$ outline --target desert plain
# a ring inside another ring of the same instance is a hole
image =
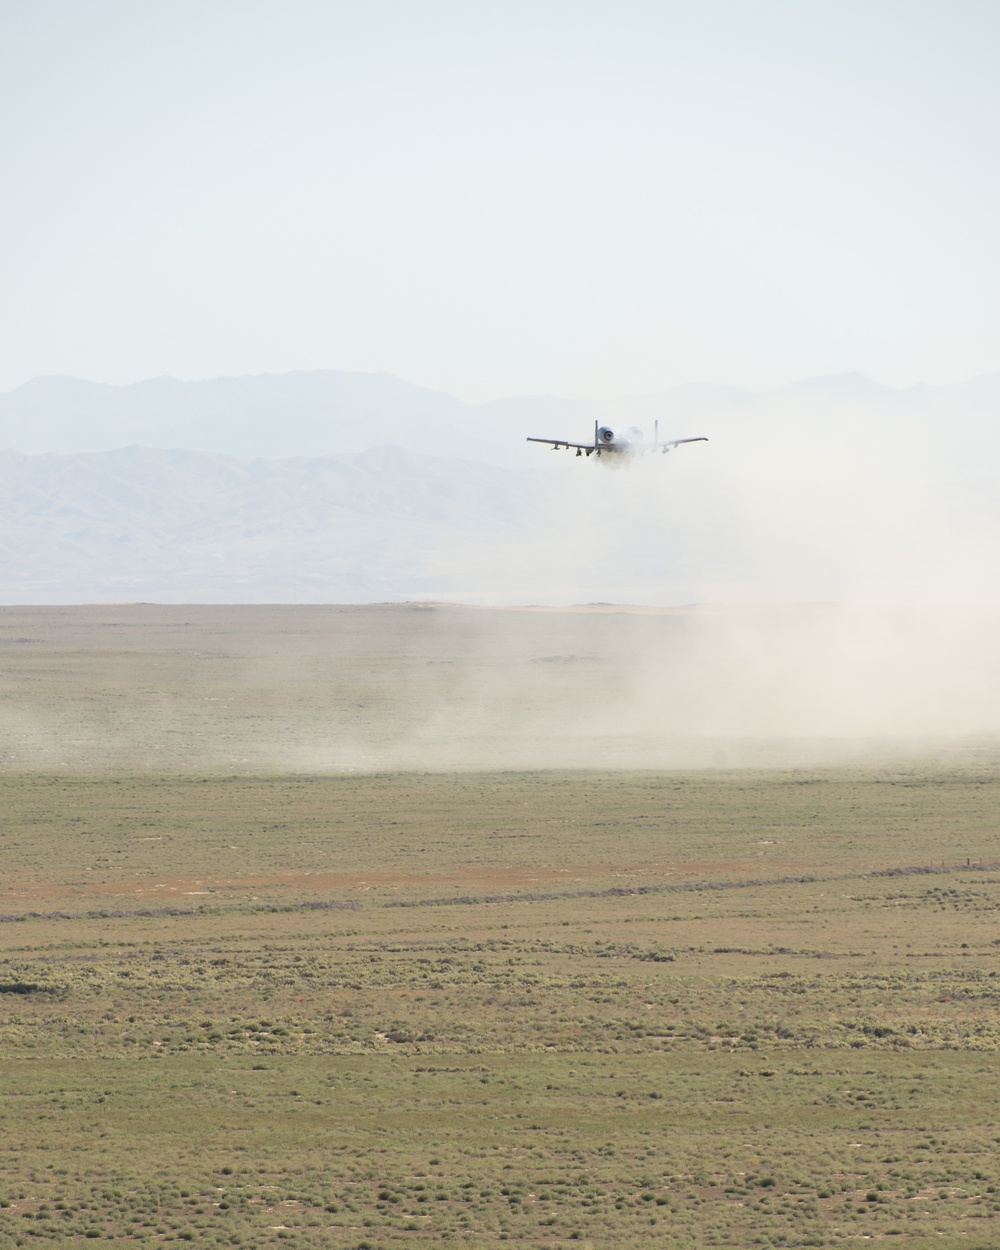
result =
[[[900,1250],[993,1246],[1000,1204],[998,779],[992,649],[973,670],[916,644],[952,636],[948,614],[913,625],[825,609],[494,611],[436,605],[226,607],[126,605],[0,609],[0,1245],[158,1243],[380,1249],[407,1245],[653,1247],[844,1246],[883,1240]]]

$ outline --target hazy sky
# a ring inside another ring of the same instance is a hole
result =
[[[952,381],[1000,369],[1000,73],[1000,2],[988,0],[78,0],[0,0],[0,390],[50,372],[121,384],[166,373],[186,378],[321,368],[383,370],[475,401],[523,391],[605,396],[704,380],[766,388],[809,375],[858,369],[889,385]]]

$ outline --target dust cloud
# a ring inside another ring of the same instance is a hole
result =
[[[993,648],[1000,611],[956,615],[947,610],[840,606],[500,608],[392,604],[360,606],[156,606],[0,609],[0,647],[6,694],[0,706],[0,769],[72,773],[338,773],[391,771],[768,767],[918,758],[990,760],[996,753],[1000,665]]]
[[[1000,511],[995,450],[968,424],[958,440],[876,419],[862,406],[827,420],[821,405],[802,410],[773,406],[764,421],[731,411],[661,435],[707,434],[711,441],[636,460],[548,455],[530,528],[486,542],[456,539],[437,555],[441,576],[410,603],[345,606],[111,606],[0,609],[0,765],[3,769],[320,772],[491,769],[597,769],[773,766],[928,757],[992,759],[1000,745]]]
[[[920,758],[982,758],[1000,745],[1000,663],[993,644],[1000,621],[998,610],[954,614],[951,610],[819,605],[750,608],[614,609],[481,611],[450,662],[447,678],[425,691],[417,718],[391,746],[391,757],[405,767],[619,768],[762,767]]]
[[[576,659],[560,668],[563,723],[557,741],[573,741],[579,766],[759,761],[841,758],[941,750],[971,750],[1000,736],[1000,471],[991,431],[983,424],[917,426],[865,406],[789,400],[756,419],[732,412],[676,434],[708,433],[711,442],[679,448],[667,456],[552,457],[545,521],[516,545],[482,553],[489,576],[472,586],[466,600],[497,604],[606,605],[599,628],[591,619],[571,649]],[[489,701],[481,676],[491,669],[495,624],[483,622],[478,654],[465,657],[468,680]],[[587,703],[592,684],[580,674],[586,660],[597,665],[602,689],[599,715]],[[625,604],[662,609],[638,629]],[[530,684],[522,706],[532,707]]]

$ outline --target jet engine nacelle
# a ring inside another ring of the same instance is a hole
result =
[[[613,443],[615,439],[615,435],[612,428],[606,426],[602,426],[598,428],[597,434],[598,442],[608,444]]]

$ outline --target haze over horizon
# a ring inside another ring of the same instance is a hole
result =
[[[858,371],[885,385],[948,384],[1000,369],[995,329],[1000,317],[1000,180],[993,157],[1000,127],[1000,85],[994,67],[1000,8],[977,0],[814,4],[784,0],[527,4],[468,6],[449,0],[346,2],[215,0],[139,6],[121,0],[6,0],[0,62],[3,257],[0,263],[0,391],[53,373],[121,384],[152,377],[202,378],[329,368],[393,374],[473,403],[530,393],[606,399],[700,382],[768,390],[802,378]]]

